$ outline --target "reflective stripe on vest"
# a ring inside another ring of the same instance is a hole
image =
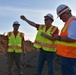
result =
[[[16,49],[18,50],[23,49],[19,46],[8,46],[9,49],[14,49],[15,50]]]
[[[9,32],[11,33],[8,33],[8,39],[9,37],[8,44],[8,52],[14,52],[15,51],[17,53],[22,53],[22,47],[21,46],[22,42],[22,38],[21,35],[23,35],[19,32],[16,37],[15,37],[13,32]],[[9,34],[10,34],[10,35],[9,36]]]
[[[52,26],[51,31],[50,29],[51,34],[53,34],[57,28],[58,27]]]
[[[66,22],[63,29],[62,28],[62,32],[67,31],[65,30],[69,27],[68,26],[72,20],[76,20],[76,18],[72,18],[67,21],[69,22]]]
[[[67,42],[57,41],[57,54],[61,55],[62,56],[72,58],[76,58],[76,41],[72,43],[73,42],[69,43],[71,42]],[[70,18],[65,24],[62,30],[60,35],[63,36],[68,36],[68,31],[67,33],[68,29],[67,31],[69,25],[71,21],[76,20],[76,18]]]
[[[43,50],[45,50],[45,51],[53,51],[54,52],[56,51],[56,48],[54,42],[48,39],[46,39],[45,37],[41,36],[41,32],[45,32],[47,34],[51,36],[50,32],[51,33],[51,31],[52,31],[52,33],[54,33],[54,31],[57,29],[57,27],[50,26],[50,28],[46,31],[46,26],[40,26],[37,34],[35,42],[34,42],[34,47],[36,47],[36,48],[41,48],[42,46]],[[53,28],[53,29],[52,28]],[[52,29],[52,30],[51,30]],[[45,31],[46,31],[46,32]]]
[[[36,44],[40,46],[41,45],[43,47],[51,48],[55,48],[57,47],[53,44],[42,43],[38,41],[35,41],[35,45]]]

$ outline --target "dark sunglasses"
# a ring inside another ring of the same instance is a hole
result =
[[[51,19],[49,19],[44,19],[44,21],[47,21]]]

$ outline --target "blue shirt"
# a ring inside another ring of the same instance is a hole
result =
[[[68,37],[72,39],[76,40],[76,20],[72,20],[74,21],[71,21],[70,25],[68,27]],[[73,15],[72,17],[74,17]]]

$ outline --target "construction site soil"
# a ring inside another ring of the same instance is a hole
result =
[[[25,42],[25,47],[27,51],[27,55],[24,55],[23,52],[21,57],[22,59],[22,67],[23,75],[36,75],[36,69],[37,71],[36,67],[37,69],[37,64],[39,52],[39,50],[33,47],[33,43],[31,41],[27,40]],[[6,43],[4,39],[5,37],[2,35],[0,35],[0,75],[7,75],[7,65],[8,67],[7,62],[7,56],[4,55],[5,49],[5,45]],[[59,56],[55,55],[54,66],[54,75],[61,75],[61,68],[60,63]],[[42,73],[42,75],[48,75],[48,73],[47,62],[45,62]],[[12,69],[13,73],[13,75],[17,75],[16,70],[16,65],[14,64]]]

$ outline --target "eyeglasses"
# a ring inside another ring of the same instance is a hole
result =
[[[47,21],[51,19],[49,19],[44,19],[44,21]]]

